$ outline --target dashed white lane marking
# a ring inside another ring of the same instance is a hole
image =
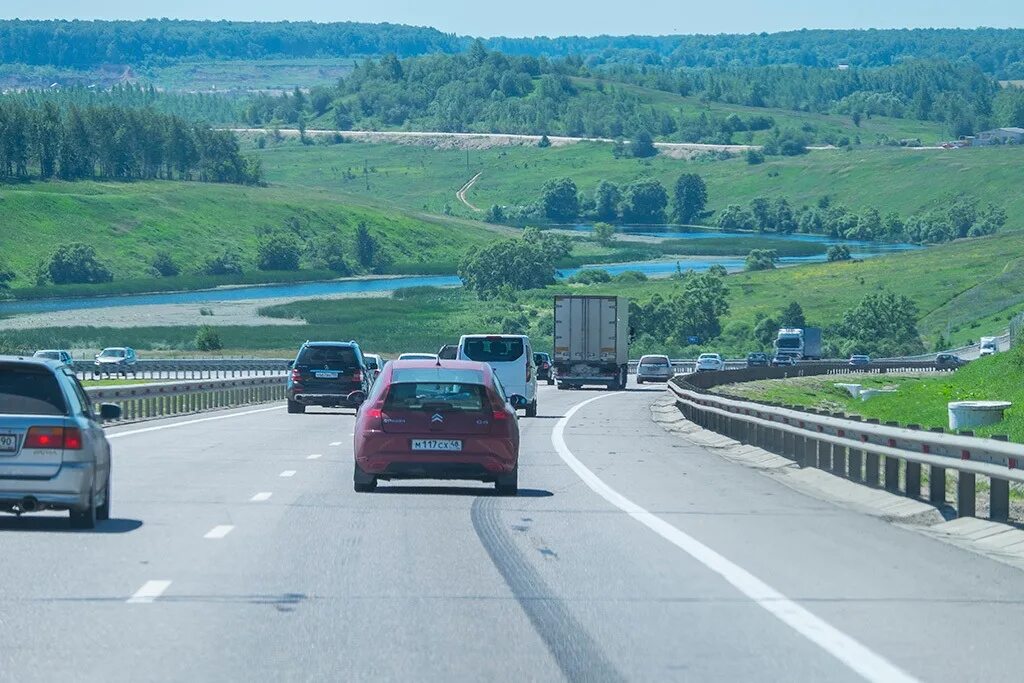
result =
[[[282,477],[292,477],[296,474],[296,470],[286,470],[282,472],[281,472],[279,476]]]
[[[262,502],[267,500],[271,498],[273,492],[259,492],[254,495],[250,500],[250,502]]]
[[[214,527],[204,535],[204,538],[209,539],[222,539],[227,535],[235,528],[234,525],[219,525]]]
[[[336,447],[342,445],[342,442],[338,441],[334,442],[331,442],[329,445],[333,447]]]
[[[150,580],[143,584],[126,602],[130,604],[136,604],[151,603],[163,594],[172,582],[168,580]]]
[[[306,459],[312,460],[314,459],[318,459],[322,457],[322,454],[310,454],[312,455],[308,455]]]
[[[278,410],[280,410],[286,406],[277,406],[270,408],[265,408],[229,414],[197,419],[150,427],[135,430],[112,433],[106,435],[108,439],[118,438],[122,437],[180,427],[206,422],[228,419],[254,414]]]
[[[685,552],[798,633],[817,645],[865,679],[874,683],[914,683],[916,679],[873,651],[797,604],[749,572],[689,535],[615,491],[574,456],[565,441],[564,432],[569,421],[577,411],[594,401],[621,394],[613,393],[594,397],[575,405],[556,423],[551,436],[552,443],[561,458],[588,487],[607,501]]]

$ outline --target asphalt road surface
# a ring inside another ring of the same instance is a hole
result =
[[[0,679],[5,681],[298,680],[763,681],[1020,681],[1024,582],[1019,571],[897,526],[811,498],[662,431],[649,418],[649,404],[663,389],[645,386],[618,393],[541,389],[539,418],[524,419],[519,498],[500,498],[485,484],[385,483],[372,495],[352,492],[351,411],[325,411],[289,416],[280,404],[114,428],[113,519],[92,532],[71,532],[64,516],[0,517]]]

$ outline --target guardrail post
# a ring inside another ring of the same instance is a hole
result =
[[[832,452],[830,443],[819,439],[817,442],[817,456],[818,468],[824,470],[830,470],[832,463]]]
[[[958,471],[957,488],[957,513],[959,517],[972,517],[976,516],[976,475],[970,472]],[[959,432],[960,435],[967,436],[974,436],[974,432],[969,430]],[[960,456],[970,458],[970,453],[966,451]]]
[[[906,462],[906,495],[915,499],[920,498],[921,492],[921,475],[922,469],[920,463],[910,462]],[[906,427],[912,430],[920,430],[920,425],[915,424],[911,424]]]
[[[929,501],[936,504],[945,504],[946,472],[946,468],[930,465],[929,468]],[[929,430],[936,433],[943,433],[944,429],[940,427],[936,427]]]
[[[878,453],[867,452],[865,455],[865,483],[870,486],[877,487],[880,483],[880,459]],[[879,419],[875,418],[866,419],[867,423],[876,425],[880,423]]]
[[[850,479],[859,482],[864,480],[862,463],[863,459],[863,451],[856,449],[848,448],[848,475]],[[852,415],[849,419],[855,421],[861,421],[862,417],[858,415]]]
[[[885,489],[891,492],[898,492],[900,487],[899,484],[899,459],[894,457],[885,456],[884,464],[885,476]],[[891,421],[885,423],[885,426],[894,427],[899,427],[898,422]]]
[[[1009,521],[1009,481],[1005,479],[990,477],[990,519],[994,521]],[[1008,436],[1004,435],[994,435],[990,438],[1000,441],[1008,441]]]

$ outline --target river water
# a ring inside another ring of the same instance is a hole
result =
[[[227,301],[255,300],[284,297],[297,298],[312,298],[325,295],[372,293],[421,286],[461,286],[461,281],[454,275],[354,279],[223,288],[210,290],[113,296],[0,302],[0,314],[32,313],[117,306],[130,306],[164,304],[197,304]],[[876,255],[917,249],[914,245],[840,240],[824,236],[800,234],[789,235],[711,232],[679,232],[668,227],[625,228],[619,231],[633,234],[680,239],[706,240],[743,237],[820,243],[827,245],[842,243],[850,247],[854,258],[869,258]],[[583,268],[600,268],[614,275],[629,270],[640,271],[651,277],[668,276],[676,271],[676,260],[660,260],[583,266]],[[702,272],[714,265],[721,265],[732,271],[743,270],[743,257],[705,256],[690,256],[679,260],[682,268]],[[783,266],[826,261],[825,254],[811,256],[781,257],[778,263]],[[570,268],[557,271],[560,278],[569,277],[582,268]],[[591,226],[572,226],[575,231],[587,232]]]

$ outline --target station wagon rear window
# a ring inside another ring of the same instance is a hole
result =
[[[510,362],[521,358],[525,349],[523,340],[519,338],[492,337],[494,338],[471,338],[466,340],[463,347],[465,356],[472,360],[480,362]]]
[[[47,368],[15,364],[2,364],[0,368],[0,414],[29,415],[50,415],[55,416],[67,414],[67,407],[57,379]]]
[[[406,383],[394,383],[389,387],[384,406],[385,411],[405,410],[410,411],[458,411],[475,412],[482,411],[486,403],[486,395],[484,387],[479,384],[455,382],[408,382]]]

